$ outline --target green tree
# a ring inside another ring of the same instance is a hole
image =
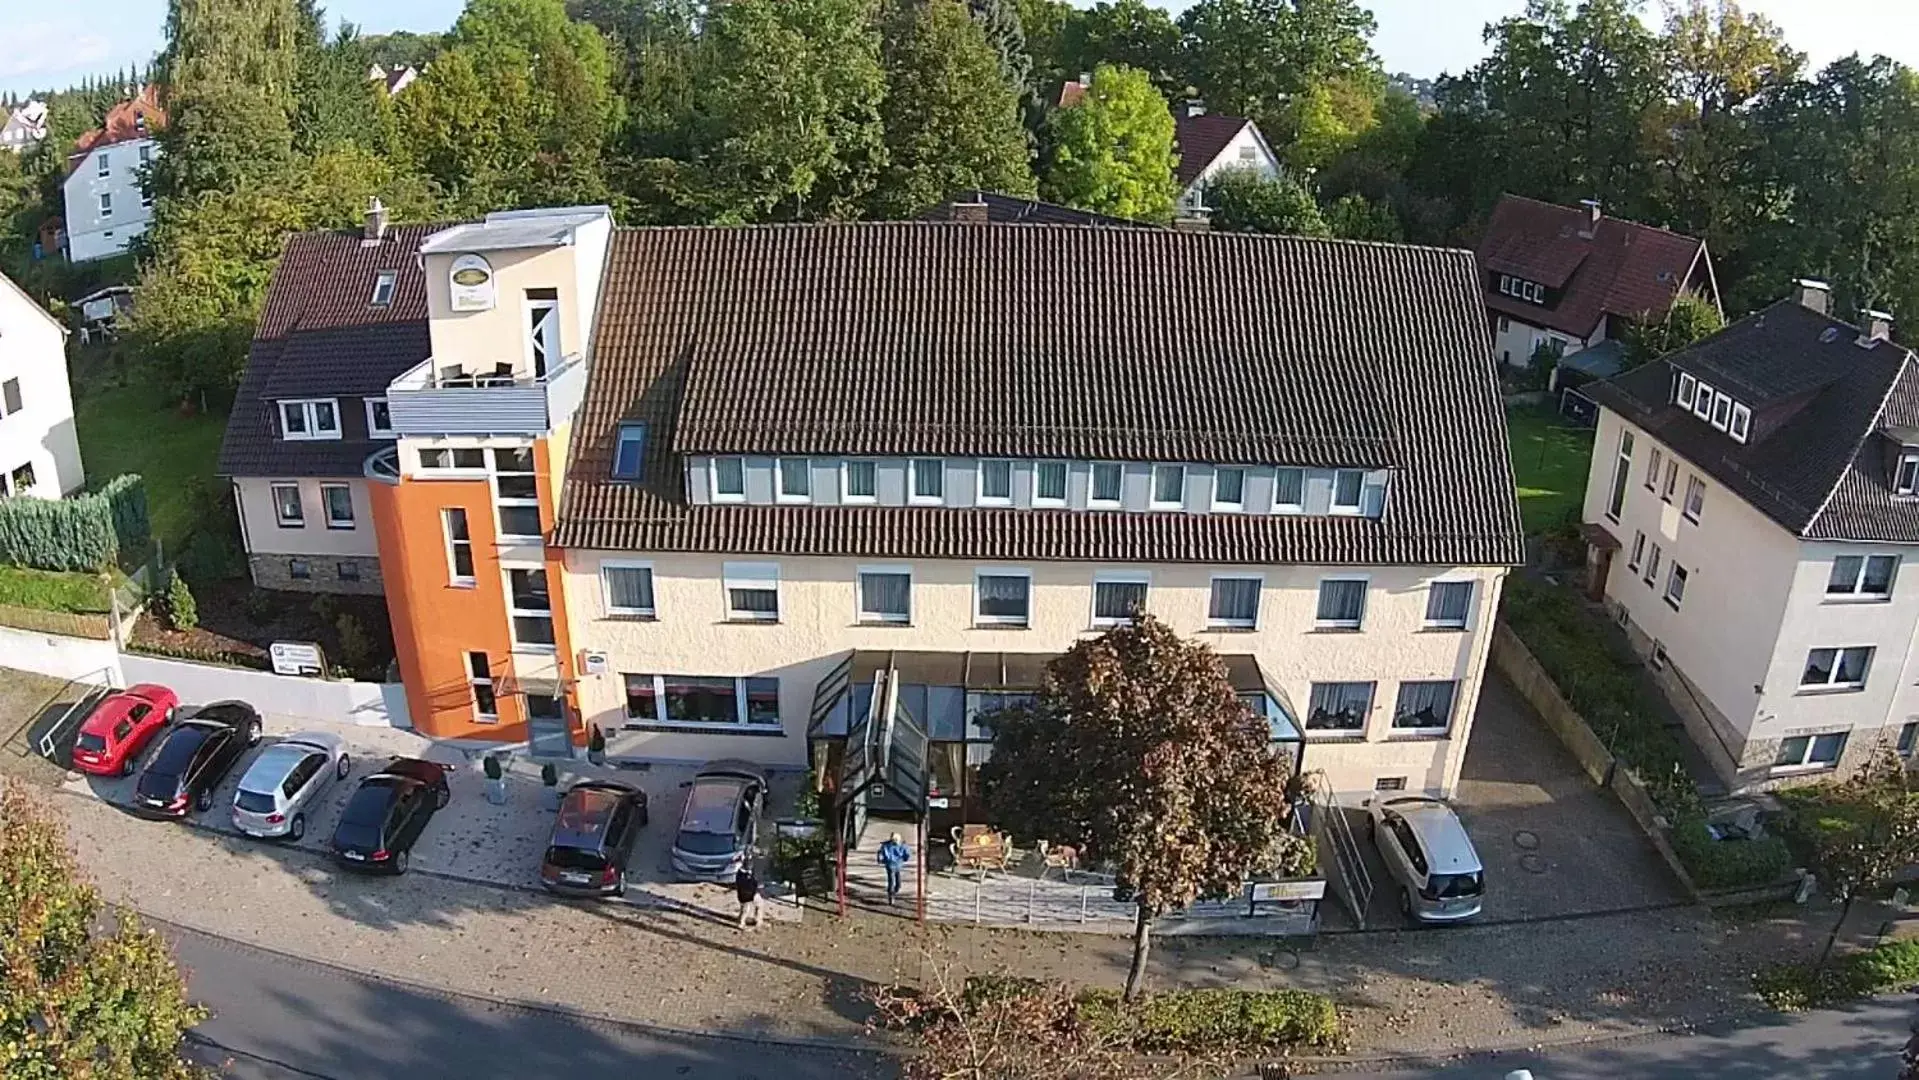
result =
[[[101,1080],[190,1080],[211,1075],[181,1057],[184,1035],[207,1014],[188,999],[186,985],[162,939],[126,911],[115,912],[110,929],[102,927],[108,915],[96,890],[82,879],[62,828],[18,783],[0,789],[0,1075],[25,1080],[86,1077]]]
[[[1325,237],[1332,234],[1311,193],[1298,183],[1286,177],[1265,177],[1251,169],[1224,169],[1207,184],[1205,199],[1212,227],[1222,231]]]
[[[993,715],[994,754],[981,770],[987,804],[996,819],[1015,831],[1077,846],[1093,861],[1110,864],[1137,904],[1134,949],[1124,995],[1134,998],[1143,981],[1153,920],[1170,909],[1235,892],[1276,846],[1285,814],[1288,765],[1271,751],[1269,726],[1238,699],[1217,656],[1203,644],[1184,640],[1150,614],[1080,643],[1049,664],[1044,686],[1034,704]]]
[[[1404,231],[1399,218],[1389,203],[1372,201],[1357,192],[1349,192],[1331,203],[1323,215],[1325,226],[1331,236],[1346,239],[1400,243],[1404,238]]]
[[[1213,111],[1253,118],[1276,145],[1291,146],[1302,137],[1309,141],[1298,167],[1318,167],[1370,125],[1373,106],[1385,88],[1368,41],[1375,28],[1371,13],[1352,0],[1197,0],[1180,17],[1188,79]]]
[[[1092,73],[1100,66],[1129,67],[1146,73],[1159,91],[1167,95],[1181,94],[1191,80],[1184,71],[1180,31],[1163,8],[1137,0],[1100,1],[1087,8],[1073,8],[1057,35],[1057,66],[1065,80]],[[1061,87],[1057,83],[1041,89],[1042,100],[1051,102]]]
[[[1812,841],[1813,867],[1823,886],[1844,902],[1840,913],[1818,962],[1824,966],[1857,899],[1864,894],[1890,890],[1901,872],[1919,861],[1919,793],[1913,792],[1904,763],[1887,746],[1880,746],[1864,769],[1853,777],[1828,789],[1825,798],[1808,808],[1814,811],[1813,819],[1794,823]]]
[[[199,622],[196,602],[184,577],[172,572],[164,598],[165,615],[168,623],[174,630],[187,631],[196,628]]]
[[[1147,221],[1165,221],[1171,217],[1178,192],[1174,177],[1173,118],[1145,72],[1135,69],[1102,65],[1094,70],[1087,93],[1079,106],[1055,111],[1048,120],[1045,141],[1047,156],[1041,186],[1042,197],[1086,210]]]
[[[1635,366],[1686,347],[1715,333],[1724,327],[1725,321],[1721,311],[1709,301],[1689,292],[1682,292],[1675,299],[1667,314],[1660,320],[1630,323],[1623,335],[1629,364]]]
[[[152,169],[152,189],[161,197],[184,196],[203,191],[231,188],[242,180],[274,175],[290,159],[302,36],[312,31],[312,18],[303,16],[295,0],[171,0],[162,63],[167,81],[168,126],[159,136],[164,152]]]
[[[684,195],[707,220],[726,222],[847,218],[855,216],[873,189],[886,158],[880,110],[886,87],[877,32],[869,0],[731,0],[711,11],[704,28],[705,53],[695,111],[703,120],[696,133],[692,168],[683,179]]]
[[[1020,119],[1019,84],[1008,80],[980,24],[969,15],[964,0],[897,0],[883,47],[888,86],[881,110],[888,158],[874,201],[882,217],[908,218],[960,190],[978,188],[1029,197],[1036,191],[1026,133]]]
[[[390,150],[390,132],[381,106],[386,95],[383,84],[366,76],[373,64],[366,46],[352,26],[343,26],[331,42],[320,36],[302,45],[297,80],[297,105],[293,120],[293,148],[307,155],[333,146],[358,145],[380,154]]]
[[[1022,94],[1026,92],[1032,72],[1032,58],[1028,50],[1016,0],[967,0],[967,8],[993,50],[1002,78]]]
[[[1005,0],[1013,5],[1017,14],[1029,63],[1027,92],[1042,107],[1051,106],[1063,82],[1080,74],[1080,69],[1068,70],[1063,37],[1066,27],[1077,15],[1077,9],[1065,0]]]

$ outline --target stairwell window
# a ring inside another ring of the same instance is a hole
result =
[[[1102,509],[1115,509],[1121,507],[1124,469],[1120,462],[1095,462],[1092,467],[1088,507]]]
[[[729,620],[743,622],[777,622],[779,618],[779,568],[777,563],[728,562],[723,565],[724,583],[727,600],[727,615]]]
[[[1835,558],[1826,591],[1827,597],[1840,599],[1883,600],[1889,598],[1900,560],[1898,555],[1875,555],[1869,556],[1843,555]]]
[[[1610,520],[1617,522],[1622,511],[1629,480],[1634,448],[1632,432],[1621,430],[1612,485],[1607,505],[1606,515]]]
[[[808,502],[811,497],[811,464],[809,459],[788,457],[778,459],[778,477],[779,481],[778,502]]]
[[[1840,648],[1820,648],[1810,650],[1800,684],[1801,692],[1863,689],[1875,649],[1869,646]]]
[[[555,644],[555,638],[550,597],[546,573],[543,568],[507,568],[506,575],[513,641],[516,648],[551,649]]]
[[[472,545],[466,509],[457,507],[442,509],[443,527],[447,552],[450,584],[460,587],[472,587],[476,583]]]
[[[714,502],[735,502],[744,501],[746,494],[744,458],[739,457],[720,457],[713,460],[712,497]]]
[[[613,479],[637,481],[644,479],[644,459],[647,441],[647,425],[643,423],[623,423],[618,427],[612,470]]]
[[[914,459],[911,463],[911,493],[910,502],[925,505],[938,505],[944,502],[944,461],[940,459]]]
[[[494,683],[491,676],[488,655],[482,651],[467,652],[470,688],[472,696],[476,723],[495,724],[499,721]]]
[[[1034,465],[1034,482],[1033,505],[1037,507],[1064,507],[1067,502],[1068,468],[1066,461],[1040,461]]]

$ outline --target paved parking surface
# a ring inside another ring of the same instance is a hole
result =
[[[1684,894],[1639,828],[1612,794],[1594,786],[1528,705],[1503,679],[1489,669],[1476,714],[1460,784],[1453,802],[1486,869],[1487,890],[1481,922],[1525,920],[1641,908],[1683,901]],[[1354,824],[1377,887],[1368,915],[1368,928],[1403,926],[1396,889],[1355,815]]]
[[[430,740],[409,731],[341,725],[326,729],[349,740],[352,768],[349,776],[320,793],[311,805],[305,838],[295,846],[312,851],[324,851],[352,790],[394,756],[411,756],[452,765],[450,805],[435,813],[410,855],[410,868],[479,882],[529,888],[538,887],[538,868],[552,828],[552,813],[545,808],[538,762],[520,754],[509,762],[506,774],[508,796],[504,805],[489,803],[479,752]],[[629,860],[626,903],[641,906],[678,906],[729,918],[738,910],[730,886],[675,881],[670,865],[670,843],[695,769],[688,767],[656,766],[640,769],[595,768],[576,760],[561,765],[559,791],[586,777],[612,779],[642,789],[649,798],[649,820]],[[231,821],[232,801],[240,780],[260,750],[249,750],[224,779],[208,812],[189,816],[195,823],[239,836]],[[121,808],[130,806],[138,775],[128,778],[75,775],[64,783],[67,790],[89,794]],[[771,817],[792,803],[798,780],[774,774],[769,820],[762,830],[763,845],[771,845]],[[297,725],[268,716],[262,747],[314,724]],[[795,904],[777,901],[767,904],[768,918],[797,920],[802,910]],[[142,764],[158,749],[157,737],[144,753]]]

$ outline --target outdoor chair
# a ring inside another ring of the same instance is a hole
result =
[[[1059,868],[1062,872],[1062,880],[1070,883],[1072,874],[1078,869],[1078,853],[1075,847],[1068,845],[1054,845],[1043,839],[1036,842],[1036,848],[1042,863],[1038,877],[1043,880],[1048,869]]]

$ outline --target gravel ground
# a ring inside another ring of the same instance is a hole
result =
[[[399,880],[344,877],[309,853],[132,817],[93,798],[55,795],[83,861],[110,898],[192,928],[452,990],[573,1007],[587,1012],[689,1029],[805,1039],[855,1039],[866,1015],[858,989],[865,982],[895,978],[917,981],[931,955],[971,970],[1010,969],[1079,983],[1118,985],[1128,957],[1125,939],[1093,935],[1041,935],[950,926],[923,931],[905,919],[863,913],[844,921],[818,917],[749,934],[698,914],[559,902],[538,894],[462,883],[418,873]],[[1816,949],[1824,930],[1781,918],[1724,919],[1685,908],[1552,922],[1329,937],[1300,954],[1268,940],[1168,938],[1155,947],[1155,985],[1315,988],[1336,996],[1352,1018],[1354,1054],[1367,1056],[1444,1054],[1474,1048],[1575,1041],[1697,1022],[1757,1010],[1745,980],[1759,962]]]

